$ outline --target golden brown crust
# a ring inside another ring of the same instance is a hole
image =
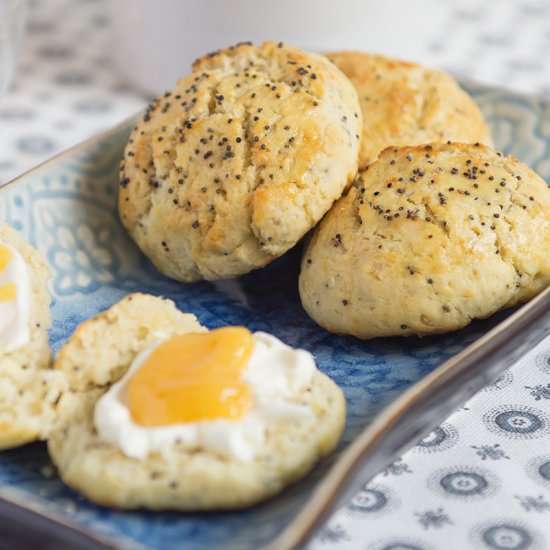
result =
[[[348,193],[338,201],[317,228],[304,254],[300,279],[300,292],[303,305],[313,319],[330,331],[364,337],[438,333],[462,328],[474,318],[483,318],[498,310],[529,299],[550,284],[550,191],[544,181],[529,168],[512,157],[506,157],[484,146],[435,143],[431,145],[385,149],[367,171],[362,172]]]
[[[320,219],[356,175],[361,117],[355,90],[340,71],[323,57],[288,46],[267,42],[258,47],[246,44],[222,50],[195,62],[193,74],[180,80],[175,89],[154,102],[130,137],[121,169],[119,208],[122,223],[140,247],[166,275],[184,281],[235,276],[263,266],[289,249]]]
[[[429,69],[416,64],[397,60],[383,56],[358,52],[345,51],[326,54],[348,77],[357,90],[363,116],[363,126],[359,168],[363,169],[376,158],[381,150],[389,146],[415,145],[438,141],[445,142],[449,140],[468,143],[478,142],[493,146],[490,129],[472,98],[463,90],[451,76],[443,72]]]
[[[93,413],[96,401],[111,385],[121,377],[137,354],[148,348],[161,331],[166,336],[204,330],[191,315],[178,312],[172,302],[144,295],[134,294],[79,327],[58,355],[55,366],[69,377],[73,391],[63,396],[64,414],[61,427],[49,437],[48,448],[64,482],[98,503],[118,508],[133,508],[198,510],[242,508],[263,500],[279,492],[287,485],[302,476],[335,447],[342,431],[345,418],[345,404],[343,393],[328,377],[317,371],[314,375],[310,390],[300,397],[299,403],[311,407],[314,414],[299,421],[287,421],[269,427],[265,443],[251,464],[198,449],[192,451],[177,445],[167,454],[152,453],[142,460],[127,457],[114,444],[101,440],[93,426]]]

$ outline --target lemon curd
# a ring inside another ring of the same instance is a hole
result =
[[[0,285],[0,302],[4,302],[8,301],[15,300],[17,293],[16,283],[12,282],[4,285]],[[0,273],[6,269],[11,262],[13,258],[13,254],[10,248],[4,245],[0,244]]]
[[[16,248],[5,242],[0,242],[0,355],[11,352],[27,344],[30,339],[30,330],[29,317],[32,298],[32,289],[29,283],[29,275],[27,266],[24,259]]]
[[[135,422],[146,427],[153,427],[215,419],[238,419],[253,405],[249,387],[242,380],[241,374],[246,367],[255,345],[253,335],[245,327],[225,327],[206,333],[192,333],[174,337],[160,344],[128,382],[128,406]]]

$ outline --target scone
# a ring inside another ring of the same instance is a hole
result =
[[[525,165],[482,145],[434,144],[429,145],[386,149],[367,171],[362,172],[347,194],[339,200],[317,228],[303,255],[299,285],[302,304],[313,319],[328,330],[365,339],[384,336],[438,333],[460,329],[476,318],[484,318],[499,310],[529,299],[550,284],[550,190],[542,179]]]
[[[5,224],[0,224],[0,435],[0,449],[12,448],[44,437],[55,422],[59,397],[64,388],[64,377],[50,370],[50,351],[47,331],[50,325],[50,296],[46,286],[50,273],[40,253],[23,241],[13,229]]]
[[[61,429],[50,436],[48,448],[63,480],[97,503],[120,508],[199,510],[241,508],[270,497],[309,471],[316,462],[334,448],[343,428],[345,405],[341,390],[327,377],[318,371],[309,352],[291,349],[275,338],[263,333],[252,334],[242,327],[230,327],[207,333],[192,315],[180,313],[170,301],[144,295],[132,295],[80,326],[57,356],[55,367],[66,374],[72,387],[70,402]]]
[[[234,277],[265,265],[291,248],[317,223],[356,175],[357,171],[361,117],[357,95],[348,79],[326,58],[285,45],[268,42],[258,47],[245,43],[207,55],[194,63],[192,74],[180,80],[175,89],[154,100],[130,137],[120,171],[119,208],[121,221],[137,244],[162,273],[181,281]]]
[[[382,150],[389,146],[417,145],[437,141],[445,142],[449,140],[468,143],[480,142],[492,146],[491,134],[488,126],[475,103],[450,75],[415,64],[373,54],[344,51],[327,54],[328,58],[347,75],[357,90],[363,116],[363,124],[360,157],[360,169],[364,168],[375,159]]]

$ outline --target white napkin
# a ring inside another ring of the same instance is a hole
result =
[[[512,550],[550,548],[550,336],[493,383],[484,389],[400,459],[366,485],[345,508],[336,513],[309,546],[309,550],[335,549],[410,550],[486,548]]]

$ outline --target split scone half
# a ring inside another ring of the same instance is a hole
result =
[[[95,502],[112,507],[186,510],[233,509],[251,505],[278,493],[287,485],[306,474],[319,459],[335,447],[344,425],[345,403],[341,390],[326,376],[318,371],[309,352],[290,348],[266,333],[251,333],[243,327],[228,327],[209,332],[201,326],[193,315],[181,313],[171,301],[134,293],[78,327],[56,358],[55,368],[66,374],[72,391],[65,398],[68,404],[61,428],[50,436],[47,447],[63,481]]]
[[[179,80],[175,88],[153,101],[129,138],[120,171],[119,210],[121,222],[134,240],[160,271],[172,278],[186,282],[234,277],[264,266],[290,249],[317,223],[353,180],[357,172],[361,121],[359,102],[353,86],[340,70],[324,57],[288,45],[267,42],[257,46],[244,43],[209,54],[196,61],[191,74]]]
[[[380,152],[388,146],[399,146],[451,141],[470,143],[479,142],[489,146],[493,144],[490,129],[478,107],[472,98],[451,75],[416,64],[395,59],[381,55],[350,51],[327,53],[328,58],[349,78],[357,91],[363,116],[363,121],[359,168],[363,169],[377,158]]]
[[[49,309],[51,298],[46,286],[49,275],[49,271],[40,253],[28,244],[8,225],[0,223],[0,438],[0,449],[9,449],[45,437],[56,421],[59,398],[64,389],[64,376],[51,370],[51,358],[47,332],[51,322]]]
[[[434,143],[420,146],[387,148],[358,178],[347,194],[339,200],[315,230],[303,256],[299,283],[302,305],[317,323],[333,332],[365,338],[446,332],[462,328],[473,319],[486,317],[501,309],[526,301],[550,284],[550,189],[538,175],[519,161],[479,144]]]

